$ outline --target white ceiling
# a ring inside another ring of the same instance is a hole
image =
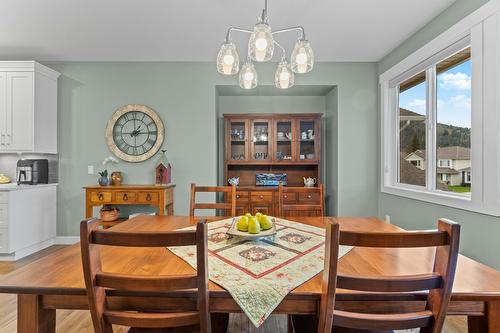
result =
[[[231,25],[252,28],[263,6],[263,0],[2,0],[0,14],[0,59],[6,60],[33,59],[41,61],[207,61],[214,60],[227,28]],[[414,33],[451,4],[453,0],[269,0],[269,13],[271,26],[275,29],[298,25],[303,25],[315,51],[316,59],[322,61],[377,61]],[[295,37],[294,33],[280,35],[277,39],[290,49]],[[239,46],[240,54],[246,52],[246,37],[240,35],[234,39]]]

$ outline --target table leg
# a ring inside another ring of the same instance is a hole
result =
[[[18,297],[18,306],[17,329],[17,333],[55,333],[56,319],[56,310],[43,309],[41,306],[41,295],[26,295],[20,294]]]
[[[85,218],[89,218],[93,217],[93,206],[91,204],[87,203],[86,205],[85,214]]]
[[[500,301],[490,301],[485,304],[485,316],[468,316],[468,333],[480,333],[484,332],[495,333],[500,333]]]

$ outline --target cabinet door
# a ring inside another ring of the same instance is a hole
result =
[[[276,162],[280,162],[285,163],[293,161],[296,159],[295,155],[294,129],[294,122],[290,119],[279,119],[274,121],[273,127],[274,143],[274,153],[273,160]]]
[[[254,216],[257,212],[259,212],[266,215],[274,215],[273,212],[273,205],[269,204],[253,204],[252,207],[251,212]]]
[[[7,141],[6,150],[11,151],[33,151],[33,145],[34,99],[34,74],[29,72],[9,72],[7,75],[7,103],[6,107],[7,121]]]
[[[249,157],[248,137],[248,132],[249,128],[248,124],[248,120],[242,119],[227,119],[226,122],[226,160],[229,162],[241,162],[248,161]]]
[[[7,77],[5,72],[0,72],[0,151],[5,150],[7,141],[7,128],[6,124],[7,122],[6,105],[7,107],[6,100],[6,77]]]
[[[270,143],[270,139],[272,134],[271,127],[271,120],[267,119],[255,119],[251,121],[251,139],[250,160],[253,161],[260,161],[258,162],[270,161],[272,157],[272,151]]]
[[[320,139],[319,130],[319,121],[313,118],[311,119],[298,119],[296,128],[297,146],[297,156],[299,162],[315,162],[319,161],[319,143]]]

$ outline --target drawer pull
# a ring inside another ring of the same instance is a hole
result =
[[[259,198],[262,199],[263,199],[263,195],[260,195]]]
[[[123,200],[126,201],[128,201],[128,195],[125,193],[123,196]]]
[[[236,198],[239,199],[240,197],[240,195],[236,195]]]
[[[146,200],[149,201],[151,201],[152,197],[151,199],[151,195],[149,192],[146,196]]]
[[[284,198],[287,199],[289,197],[286,195],[284,195]]]
[[[98,199],[99,201],[103,201],[104,197],[102,193],[99,193],[98,195]]]
[[[307,198],[310,199],[313,197],[310,195],[308,195]]]

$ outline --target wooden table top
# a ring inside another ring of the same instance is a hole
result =
[[[9,274],[0,277],[0,293],[19,293],[58,295],[84,295],[85,291],[81,263],[79,243],[57,251]],[[393,249],[355,248],[339,260],[339,274],[384,275],[417,274],[431,271],[434,249]],[[187,263],[166,249],[162,248],[107,248],[102,251],[103,267],[105,271],[135,274],[186,274],[195,271]],[[494,269],[461,255],[459,257],[452,299],[457,300],[500,300],[500,273]],[[148,231],[171,230],[196,224],[197,219],[191,217],[171,216],[140,216],[115,226],[112,230],[129,231]],[[398,231],[402,229],[375,218],[351,217],[336,218],[342,230],[363,231]],[[321,272],[313,278],[292,291],[290,297],[319,298],[321,291]],[[323,227],[328,217],[298,217],[291,220],[316,226]],[[228,292],[211,282],[210,287],[211,295],[227,296]],[[349,296],[353,291],[339,290],[339,295]]]

